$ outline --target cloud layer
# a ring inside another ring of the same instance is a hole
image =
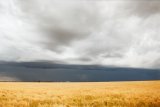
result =
[[[51,62],[19,62],[21,63],[13,62],[1,62],[0,65],[0,81],[49,81],[62,82],[69,81],[74,82],[72,81],[85,82],[89,82],[108,81],[131,81],[150,80],[159,80],[160,78],[160,70],[158,69],[144,69],[115,67],[107,67],[96,65],[74,65],[58,64],[54,64]]]
[[[65,0],[57,1],[59,0],[47,0],[43,1],[35,0],[29,0],[25,1],[19,0],[7,0],[3,1],[0,1],[0,48],[0,60],[7,61],[25,61],[48,60],[61,63],[78,64],[91,64],[108,65],[117,66],[136,67],[159,68],[160,64],[160,35],[160,2],[157,0],[150,1],[146,0],[140,1],[125,0],[121,1],[112,1],[108,0],[106,1],[74,0],[70,0],[66,2]]]

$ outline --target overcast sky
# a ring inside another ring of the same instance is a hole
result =
[[[111,66],[136,67],[149,68],[160,68],[160,0],[0,0],[0,61],[12,61],[21,62],[43,60],[47,60],[60,63],[67,64],[95,64]]]

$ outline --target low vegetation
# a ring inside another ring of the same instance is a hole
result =
[[[0,107],[160,107],[160,81],[138,81],[136,82],[107,82],[79,83],[75,83],[69,82],[63,83],[59,82],[55,83],[49,82],[51,83],[35,82],[0,82]]]

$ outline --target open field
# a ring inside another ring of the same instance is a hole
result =
[[[139,81],[135,82],[112,82],[82,83],[77,83],[79,82],[73,83],[68,82],[64,83],[42,83],[44,82],[37,83],[25,82],[0,82],[0,107],[82,107],[116,107],[160,107],[160,81]]]

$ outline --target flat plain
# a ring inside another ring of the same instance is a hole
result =
[[[160,107],[160,81],[132,81],[130,82],[0,82],[0,107]]]

